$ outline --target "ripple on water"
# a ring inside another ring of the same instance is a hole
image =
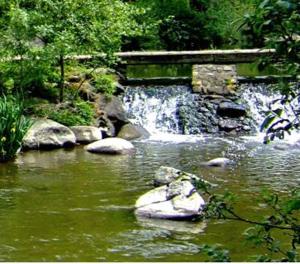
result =
[[[119,253],[123,256],[127,257],[134,256],[141,256],[147,259],[154,259],[154,258],[158,259],[163,257],[167,255],[176,254],[187,255],[191,255],[199,253],[200,249],[198,245],[185,241],[181,243],[164,242],[146,243],[147,242],[142,243],[124,244],[123,245],[108,249],[109,252],[114,253]]]

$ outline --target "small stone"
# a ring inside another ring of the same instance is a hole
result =
[[[217,167],[223,167],[233,164],[233,161],[227,158],[217,158],[213,159],[209,161],[202,164],[203,165]]]

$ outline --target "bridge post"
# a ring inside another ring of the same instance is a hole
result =
[[[236,86],[237,78],[236,65],[208,64],[203,65],[193,65],[192,72],[192,85],[194,93],[214,94],[225,95],[234,93]]]

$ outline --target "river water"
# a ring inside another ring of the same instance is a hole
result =
[[[240,138],[224,138],[201,136],[194,142],[179,143],[151,141],[139,141],[133,142],[137,150],[135,154],[117,156],[92,154],[85,151],[83,147],[77,147],[73,150],[55,150],[48,152],[32,151],[21,154],[15,161],[0,165],[0,261],[204,261],[209,259],[199,250],[202,244],[219,244],[231,251],[232,260],[237,261],[249,260],[249,256],[258,252],[245,244],[242,233],[248,225],[234,222],[211,220],[198,223],[140,219],[136,218],[133,211],[135,200],[143,193],[153,188],[152,184],[154,173],[161,165],[173,167],[197,174],[216,185],[213,191],[222,193],[228,190],[238,195],[237,210],[246,216],[259,219],[265,209],[263,204],[256,200],[262,188],[266,187],[283,195],[289,190],[300,185],[300,148],[281,150],[274,148],[275,145],[264,145],[256,137]],[[201,162],[220,156],[229,157],[236,162],[234,166],[227,168],[209,168],[201,166]]]
[[[251,260],[250,256],[265,251],[262,247],[258,251],[245,244],[242,233],[249,225],[230,221],[208,220],[201,222],[192,222],[144,219],[135,218],[133,207],[137,198],[153,187],[154,172],[161,166],[170,166],[196,174],[214,184],[213,193],[233,192],[237,197],[236,210],[246,217],[259,220],[266,210],[265,205],[257,199],[262,189],[267,188],[283,196],[292,189],[300,186],[300,147],[295,145],[296,138],[290,138],[289,143],[277,142],[264,146],[262,137],[255,135],[247,137],[221,137],[210,135],[175,135],[169,133],[179,130],[173,121],[176,116],[176,97],[167,98],[159,91],[160,95],[149,99],[144,96],[152,96],[152,92],[145,95],[141,93],[129,104],[131,119],[142,123],[153,133],[149,140],[133,141],[136,148],[136,154],[115,156],[88,153],[83,147],[77,147],[73,150],[33,151],[22,153],[13,161],[0,165],[0,261],[127,261],[151,261],[194,262],[210,260],[201,250],[202,244],[217,245],[229,250],[233,261]],[[247,89],[245,95],[246,101],[251,102],[252,111],[258,121],[270,96]],[[210,168],[202,166],[201,163],[217,157],[226,157],[235,161],[235,165],[227,168]],[[179,97],[188,99],[193,95],[184,94]]]

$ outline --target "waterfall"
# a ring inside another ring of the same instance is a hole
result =
[[[256,125],[257,137],[261,139],[266,135],[259,132],[262,124],[266,116],[266,112],[282,107],[282,106],[278,100],[281,96],[279,92],[274,90],[274,84],[256,83],[255,84],[251,83],[245,83],[240,85],[239,89],[240,91],[240,95],[242,99],[248,107],[250,111],[252,117]],[[294,115],[293,111],[290,106],[286,106],[284,111],[281,118],[293,119]],[[300,139],[300,134],[296,131],[292,131],[291,135],[285,140],[290,143],[294,143]],[[295,104],[291,104],[295,107]]]
[[[197,116],[198,111],[196,101],[197,94],[192,94],[191,87],[183,85],[176,85],[174,86],[159,86],[127,87],[126,92],[123,98],[124,106],[129,119],[132,123],[143,127],[151,133],[151,139],[160,141],[193,142],[200,140],[202,140],[200,119]],[[199,124],[192,126],[190,124],[193,121]],[[198,135],[195,137],[190,137],[186,135]],[[186,118],[187,112],[189,113],[190,118]]]
[[[229,128],[234,125],[239,133],[247,132],[253,135],[258,134],[260,126],[264,120],[266,111],[268,111],[270,103],[280,95],[273,92],[271,84],[259,84],[245,83],[239,85],[239,95],[232,99],[224,98],[216,96],[211,96],[196,94],[192,93],[192,89],[187,85],[159,86],[143,86],[127,87],[123,100],[125,109],[131,122],[147,129],[153,135],[157,135],[161,138],[163,133],[167,138],[171,135],[192,135],[197,136],[205,134],[221,134],[224,132],[220,127],[220,123],[227,123]],[[219,116],[217,111],[221,102],[227,102],[231,100],[236,101],[243,104],[248,111],[248,116],[230,118]]]

